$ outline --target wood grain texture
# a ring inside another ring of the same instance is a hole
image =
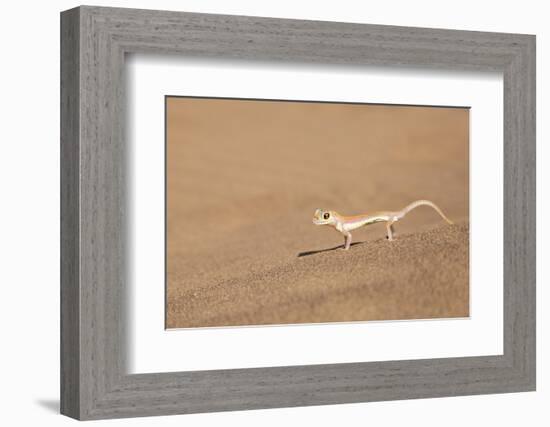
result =
[[[61,389],[62,413],[78,419],[92,419],[326,404],[534,390],[535,382],[535,36],[341,23],[92,7],[85,6],[62,13],[61,173],[62,321],[62,366]],[[504,73],[504,153],[505,157],[504,202],[504,355],[496,356],[190,372],[128,375],[126,369],[125,301],[129,275],[127,267],[126,170],[124,54],[150,52],[202,57],[273,61],[292,61],[296,66],[311,62],[356,67],[366,64],[448,69],[500,71]]]
[[[62,124],[61,130],[60,164],[62,165],[61,177],[61,243],[61,294],[60,298],[61,318],[61,337],[60,341],[61,369],[60,385],[61,389],[61,412],[73,417],[78,417],[80,413],[80,347],[79,343],[80,335],[79,327],[80,321],[79,254],[79,114],[80,83],[78,77],[80,65],[79,60],[79,10],[71,10],[64,14],[61,21],[61,78],[62,98],[60,115]]]

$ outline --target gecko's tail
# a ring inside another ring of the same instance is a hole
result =
[[[400,213],[400,218],[404,217],[404,216],[412,210],[420,206],[424,205],[432,207],[447,223],[452,224],[454,223],[443,213],[439,207],[432,202],[428,200],[418,200],[413,202],[404,208]]]

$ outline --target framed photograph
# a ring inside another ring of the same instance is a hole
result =
[[[535,38],[530,35],[477,32],[82,6],[61,13],[61,412],[81,420],[527,391],[535,390]]]

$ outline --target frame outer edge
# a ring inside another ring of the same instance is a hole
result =
[[[530,162],[530,188],[529,205],[527,210],[532,212],[528,222],[529,232],[532,236],[531,246],[527,257],[530,263],[529,268],[531,272],[532,276],[529,282],[529,286],[531,292],[528,298],[528,307],[530,307],[528,322],[529,340],[528,345],[531,351],[528,361],[528,379],[530,386],[530,390],[536,391],[537,387],[536,370],[537,348],[536,341],[537,337],[536,328],[536,312],[537,308],[536,301],[536,247],[536,218],[537,214],[536,205],[537,201],[536,194],[536,97],[536,36],[532,35],[529,39],[528,50],[529,55],[527,76],[529,85],[528,92],[529,99],[527,103],[528,113],[528,134],[527,138],[529,142],[528,154]]]
[[[60,305],[61,316],[60,331],[60,413],[80,420],[81,412],[80,361],[80,267],[79,233],[80,223],[79,213],[80,143],[80,12],[77,8],[60,13],[61,26],[60,39],[61,52],[60,75],[61,79],[60,90],[60,116],[61,120],[60,137],[60,185],[61,189],[60,208],[60,228],[61,232],[60,251],[60,274],[61,282]]]
[[[524,207],[525,223],[524,239],[525,249],[524,254],[525,270],[523,280],[525,291],[523,304],[525,311],[523,315],[525,326],[524,338],[525,342],[524,355],[524,371],[526,383],[526,390],[536,391],[536,242],[536,36],[526,36],[526,42],[522,57],[523,65],[519,79],[524,82],[525,93],[523,102],[521,106],[524,118],[522,133],[522,139],[517,143],[525,145],[520,151],[522,155],[520,166],[523,176]]]
[[[504,332],[504,353],[509,360],[512,367],[512,380],[518,391],[534,391],[536,387],[536,123],[535,119],[536,105],[536,67],[535,36],[522,36],[522,43],[504,73],[505,78],[504,133],[505,142],[504,205],[504,228],[509,232],[504,234],[504,318],[506,326]]]

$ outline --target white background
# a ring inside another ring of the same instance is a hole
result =
[[[73,1],[29,2],[3,4],[1,33],[3,44],[1,75],[0,192],[2,203],[0,211],[0,282],[4,291],[1,301],[2,349],[0,353],[3,370],[0,390],[2,406],[0,416],[4,425],[67,425],[73,421],[58,415],[59,351],[59,113],[59,11],[78,5]],[[284,1],[224,0],[159,1],[96,1],[104,5],[356,22],[493,31],[537,33],[538,111],[538,260],[548,259],[549,227],[542,219],[549,217],[548,185],[549,169],[541,167],[550,163],[549,148],[541,142],[548,139],[548,126],[542,119],[550,115],[548,86],[545,75],[550,75],[550,30],[543,2],[526,0],[518,2],[464,0],[459,3],[395,0],[390,2],[316,1]],[[538,268],[538,392],[315,407],[109,421],[108,425],[178,425],[197,426],[238,425],[242,426],[314,424],[319,426],[350,425],[463,426],[467,425],[530,426],[549,425],[548,403],[550,399],[550,372],[547,367],[550,317],[547,303],[549,271],[541,261]]]
[[[498,73],[398,70],[380,67],[363,67],[361,71],[314,65],[295,67],[290,65],[244,61],[204,61],[146,55],[133,55],[127,60],[130,161],[132,165],[130,219],[131,227],[130,286],[130,372],[138,373],[377,361],[502,354],[502,287],[503,265],[502,242],[503,213],[502,76]],[[166,94],[274,99],[278,98],[402,104],[470,106],[470,222],[471,226],[470,299],[470,319],[438,319],[391,322],[357,322],[323,325],[290,325],[226,328],[199,328],[165,331],[163,310],[165,269],[164,248],[164,144],[150,141],[163,142],[165,129],[164,98]]]

